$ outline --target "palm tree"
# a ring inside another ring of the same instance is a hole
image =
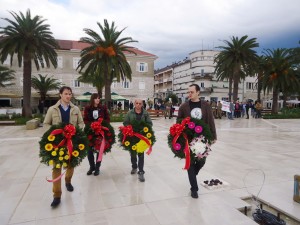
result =
[[[277,48],[279,49],[268,49],[263,52],[266,58],[266,67],[263,80],[263,89],[268,92],[272,91],[273,95],[272,110],[273,115],[278,113],[278,101],[279,93],[282,92],[285,96],[289,93],[298,91],[300,86],[299,78],[297,73],[298,71],[294,69],[294,65],[297,63],[294,51],[291,49]]]
[[[102,90],[104,87],[104,81],[101,75],[100,76],[98,72],[91,74],[82,73],[78,78],[78,82],[79,81],[83,83],[93,84],[96,88],[99,96],[102,98]]]
[[[111,96],[111,85],[114,78],[116,78],[118,82],[122,79],[123,80],[126,78],[131,80],[131,76],[132,72],[130,66],[125,57],[125,52],[135,54],[131,47],[125,45],[133,42],[137,42],[130,37],[120,38],[120,34],[121,35],[125,28],[120,31],[117,31],[114,22],[110,25],[105,18],[103,27],[98,21],[97,24],[101,31],[101,34],[99,34],[94,31],[90,29],[85,28],[84,31],[90,37],[84,37],[79,40],[90,45],[81,51],[81,59],[78,66],[79,72],[85,69],[84,73],[88,76],[89,75],[95,75],[95,70],[100,72],[96,74],[97,78],[95,79],[103,79],[105,86],[105,97],[106,103],[110,108]]]
[[[61,86],[63,84],[56,79],[51,77],[46,77],[49,75],[43,76],[40,74],[37,75],[40,77],[34,77],[31,79],[32,85],[32,87],[40,93],[41,101],[45,101],[46,97],[48,92],[52,90],[58,90]]]
[[[8,82],[15,79],[14,75],[15,73],[15,71],[11,70],[8,68],[0,65],[0,87],[5,87],[9,85],[13,85],[13,83],[6,83]]]
[[[229,102],[231,102],[232,94],[233,75],[232,69],[226,66],[228,65],[224,64],[218,64],[220,65],[216,66],[215,71],[217,79],[217,81],[221,81],[228,80],[229,84],[229,93],[228,91],[229,98]],[[216,60],[222,60],[219,58],[215,58],[215,63],[217,62]]]
[[[19,15],[14,12],[10,12],[14,19],[3,18],[10,24],[5,27],[1,27],[0,33],[3,37],[0,42],[0,61],[3,63],[10,54],[12,64],[14,54],[17,54],[18,64],[20,68],[23,60],[23,116],[27,117],[31,117],[32,113],[31,106],[31,84],[32,60],[33,60],[37,69],[44,68],[45,66],[50,67],[50,62],[55,68],[57,65],[57,55],[54,49],[59,47],[56,41],[53,37],[48,24],[44,24],[45,20],[38,16],[31,17],[30,9],[29,11],[28,9],[25,16],[21,11]]]
[[[229,72],[232,72],[233,86],[233,100],[236,101],[238,97],[238,86],[241,80],[246,78],[246,76],[250,75],[249,71],[253,71],[253,66],[256,61],[258,57],[256,53],[253,49],[260,45],[256,42],[256,38],[252,38],[247,40],[248,36],[246,35],[241,38],[235,37],[231,37],[231,42],[224,40],[225,46],[219,46],[222,50],[218,55],[215,60],[216,64],[216,68],[215,70],[218,77],[223,70],[230,79]]]

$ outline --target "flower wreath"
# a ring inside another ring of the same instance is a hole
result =
[[[84,129],[84,131],[88,138],[89,142],[89,146],[93,148],[94,151],[98,153],[99,151],[99,155],[97,161],[101,161],[102,159],[103,153],[106,154],[106,153],[111,151],[112,146],[115,142],[115,135],[114,128],[107,122],[102,119],[104,118],[99,118],[98,120],[86,125]]]
[[[145,122],[143,121],[134,121],[131,125],[119,127],[120,133],[119,131],[118,138],[119,140],[125,151],[126,150],[131,151],[139,153],[142,153],[149,149],[146,153],[146,154],[150,154],[152,150],[152,147],[156,140],[152,127]]]
[[[89,148],[87,138],[84,133],[80,128],[70,124],[65,125],[61,124],[57,125],[52,125],[49,130],[45,132],[40,141],[40,150],[39,155],[41,159],[41,162],[47,165],[53,165],[54,168],[66,168],[70,165],[71,167],[75,167],[79,165],[84,158],[86,157],[88,148]]]
[[[210,130],[208,125],[202,120],[194,118],[188,117],[186,119],[180,120],[175,124],[170,127],[170,132],[168,136],[168,144],[173,153],[174,153],[175,157],[184,158],[186,159],[185,165],[184,169],[189,169],[190,165],[190,160],[200,160],[208,156],[209,151],[211,151],[210,146],[212,139],[212,134]]]

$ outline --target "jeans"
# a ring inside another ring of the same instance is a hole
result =
[[[132,169],[137,169],[138,167],[139,172],[144,172],[143,168],[144,166],[144,153],[139,153],[131,151],[130,152],[131,157]],[[138,158],[138,163],[137,160],[137,156]]]
[[[193,193],[193,191],[197,191],[199,190],[197,182],[197,176],[201,168],[205,165],[206,159],[206,157],[200,160],[191,161],[190,168],[188,170],[188,176],[191,187],[190,189]]]
[[[62,193],[61,186],[61,179],[57,180],[58,181],[53,182],[53,197],[56,198],[60,198]],[[71,179],[73,175],[74,171],[74,167],[68,167],[65,174],[65,183],[71,183]],[[53,168],[52,175],[52,179],[54,179],[60,176],[61,174],[62,169],[60,168]]]

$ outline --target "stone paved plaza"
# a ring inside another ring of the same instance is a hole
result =
[[[218,140],[214,146],[205,166],[200,172],[198,178],[199,185],[204,180],[219,178],[229,185],[212,190],[200,185],[199,199],[190,198],[189,184],[186,170],[182,170],[185,161],[175,158],[167,145],[167,139],[168,129],[176,119],[170,119],[159,118],[153,120],[157,141],[150,156],[145,156],[145,183],[139,182],[136,175],[130,175],[131,167],[129,153],[122,150],[118,144],[114,145],[113,152],[104,156],[99,176],[86,176],[89,167],[87,159],[76,169],[72,181],[75,189],[73,193],[67,192],[62,181],[63,192],[61,204],[55,210],[50,207],[52,200],[52,185],[44,179],[51,176],[51,169],[39,162],[38,151],[38,142],[44,130],[40,128],[33,130],[25,130],[25,126],[0,126],[0,198],[0,224],[45,225],[86,225],[184,225],[188,224],[215,225],[252,225],[257,224],[238,210],[250,205],[242,199],[252,194],[257,194],[263,181],[263,172],[265,176],[265,183],[259,195],[261,200],[285,213],[296,220],[300,221],[300,205],[292,200],[293,194],[293,178],[295,174],[300,174],[300,120],[274,120],[254,119],[216,120]],[[112,123],[116,129],[122,123]]]

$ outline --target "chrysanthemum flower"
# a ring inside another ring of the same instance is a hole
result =
[[[129,146],[130,144],[129,140],[128,142],[127,140],[124,144],[126,145],[124,146]]]
[[[57,168],[61,168],[61,165],[60,164],[56,164],[55,167]]]
[[[45,145],[45,150],[50,151],[53,149],[53,145],[50,143],[49,143]]]
[[[144,127],[143,130],[146,134],[149,130],[147,127]]]
[[[53,165],[54,161],[53,163],[53,160],[49,160],[49,165]]]
[[[62,156],[64,155],[64,151],[59,151],[59,155]]]
[[[84,144],[79,144],[78,146],[79,150],[84,150],[85,147]]]
[[[49,141],[54,141],[55,140],[55,136],[53,135],[49,135],[48,138]]]
[[[134,144],[132,147],[132,150],[136,150],[137,148],[136,144],[135,146]]]
[[[59,161],[63,161],[64,157],[59,157]]]
[[[69,159],[69,155],[65,155],[64,158],[66,160],[68,160]]]
[[[74,157],[78,157],[79,153],[79,152],[75,150],[75,151],[72,152],[72,154]]]
[[[64,169],[65,168],[69,165],[68,164],[64,162],[63,165]]]
[[[152,136],[152,134],[151,133],[147,133],[146,136],[147,138],[151,138]]]
[[[52,151],[51,154],[53,156],[57,156],[57,152],[56,151]]]

